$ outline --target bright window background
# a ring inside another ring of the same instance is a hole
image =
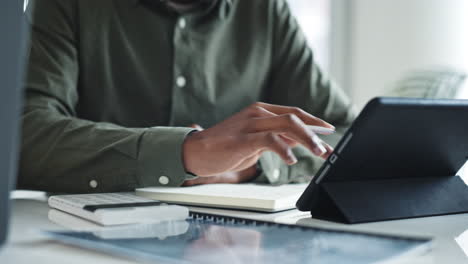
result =
[[[325,71],[329,71],[330,61],[330,34],[331,0],[288,0],[293,13],[296,17],[309,43],[313,50],[318,63]]]
[[[451,68],[455,70],[468,72],[468,0],[462,0],[336,0],[288,0],[292,10],[303,30],[314,52],[319,65],[337,81],[351,97],[359,109],[372,97],[386,94],[400,79],[415,71],[442,68]],[[459,97],[468,99],[468,88]]]
[[[395,82],[413,71],[446,67],[468,72],[468,0],[353,0],[349,10],[351,18],[349,25],[350,39],[350,53],[351,59],[348,68],[350,75],[351,96],[358,107],[362,107],[371,97],[383,95],[393,86]]]

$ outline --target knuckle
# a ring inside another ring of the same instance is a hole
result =
[[[301,108],[297,107],[293,107],[292,109],[292,113],[294,113],[296,115],[300,115],[304,114],[304,112]]]
[[[261,113],[263,109],[263,108],[259,106],[256,106],[252,107],[251,111],[255,114]]]
[[[252,116],[256,116],[260,115],[263,110],[263,108],[259,105],[256,104],[258,103],[256,103],[252,104],[249,108],[248,106],[248,113]]]
[[[290,124],[296,124],[298,122],[299,118],[294,114],[288,113],[290,114],[286,114],[285,117],[285,118],[289,125]]]
[[[277,142],[277,137],[274,133],[270,132],[266,134],[266,138],[269,143],[273,143]]]
[[[259,102],[255,102],[251,104],[250,107],[253,108],[257,108],[261,107],[261,103]]]

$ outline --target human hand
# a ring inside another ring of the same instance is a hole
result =
[[[220,175],[229,172],[239,172],[254,166],[264,151],[272,151],[278,154],[287,164],[291,165],[298,162],[291,149],[298,144],[303,145],[316,155],[327,158],[333,150],[329,145],[325,143],[313,132],[306,125],[311,125],[335,128],[326,122],[307,113],[299,108],[260,103],[255,103],[236,114],[216,125],[205,130],[194,132],[187,137],[183,145],[183,157],[185,169],[198,176],[203,177]]]
[[[251,180],[257,176],[257,167],[255,163],[254,165],[248,168],[241,171],[233,172],[234,171],[228,172],[222,173],[222,174],[209,177],[200,177],[190,180],[185,181],[182,186],[191,186],[207,184],[225,183],[234,184],[240,183],[247,182]],[[189,127],[196,129],[200,131],[204,129],[198,124],[194,124]]]

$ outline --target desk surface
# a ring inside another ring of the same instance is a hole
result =
[[[433,217],[363,224],[353,225],[347,225],[312,219],[309,214],[294,210],[272,214],[201,208],[191,208],[196,211],[262,220],[272,221],[283,223],[344,230],[362,231],[389,234],[397,234],[434,237],[434,249],[429,256],[432,263],[468,263],[468,259],[463,250],[468,253],[468,214]],[[44,229],[51,230],[60,230],[64,228],[48,221],[48,208],[45,195],[41,193],[17,193],[13,203],[12,218],[10,229],[10,238],[8,243],[0,252],[0,263],[49,263],[58,263],[62,264],[65,259],[67,263],[85,263],[85,262],[106,264],[115,263],[135,263],[133,261],[115,257],[100,253],[64,245],[46,239],[39,231]],[[429,259],[424,257],[424,263]]]

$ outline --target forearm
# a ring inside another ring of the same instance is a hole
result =
[[[180,186],[187,176],[183,167],[181,152],[181,146],[186,134],[192,130],[188,128],[126,128],[107,123],[96,123],[60,114],[58,111],[44,105],[39,107],[37,98],[27,106],[23,115],[23,130],[18,188],[36,189],[53,192],[70,192],[77,193],[123,191],[129,191],[139,187],[162,185],[158,178],[165,175],[169,180],[167,186]]]

